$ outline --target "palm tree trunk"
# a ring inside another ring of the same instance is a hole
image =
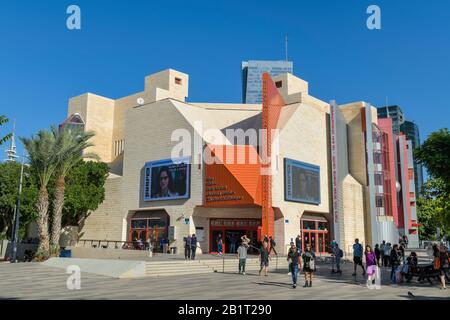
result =
[[[63,206],[64,202],[65,184],[65,180],[64,176],[59,176],[55,184],[55,197],[53,201],[53,214],[54,212],[52,228],[51,243],[54,249],[59,249],[59,243],[61,231],[62,211]]]
[[[37,209],[38,213],[37,223],[38,227],[39,239],[40,241],[38,251],[44,254],[49,254],[49,246],[48,223],[48,209],[49,205],[48,192],[46,186],[41,186],[38,195]]]

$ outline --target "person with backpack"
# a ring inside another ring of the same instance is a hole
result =
[[[398,283],[397,282],[397,274],[396,276],[397,270],[401,264],[401,253],[397,244],[395,244],[392,249],[390,255],[391,275],[391,282],[394,284]]]
[[[365,268],[364,268],[362,259],[363,255],[363,248],[361,244],[359,243],[359,239],[355,239],[355,243],[353,246],[353,253],[354,271],[353,276],[356,276],[356,272],[358,264],[363,270],[363,274],[361,275],[365,276],[366,273]]]
[[[197,239],[195,234],[192,234],[191,241],[191,259],[194,260],[195,260],[195,256],[197,247]]]
[[[292,287],[295,289],[297,286],[297,279],[299,270],[299,266],[301,266],[301,257],[294,243],[295,242],[291,242],[291,247],[288,253],[287,260],[289,263],[289,269],[291,270],[292,280]]]
[[[332,273],[337,273],[342,274],[342,269],[341,271],[340,264],[341,258],[343,258],[343,253],[342,249],[340,249],[338,244],[337,242],[333,242],[332,249],[333,264],[332,267]],[[335,271],[335,267],[336,265],[336,269]]]
[[[188,236],[184,238],[185,257],[186,260],[190,259],[191,255],[191,237],[189,234]]]
[[[311,249],[311,245],[308,243],[306,246],[304,253],[302,254],[303,266],[303,271],[305,275],[305,285],[302,287],[312,287],[312,282],[313,274],[316,270],[315,261],[316,257],[314,253]]]

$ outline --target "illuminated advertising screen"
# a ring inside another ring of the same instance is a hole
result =
[[[320,167],[294,160],[285,158],[284,160],[285,184],[285,200],[288,201],[298,202],[318,205],[321,201],[320,196]]]
[[[150,162],[146,162],[144,170],[144,201],[170,200],[179,199],[186,199],[190,197],[190,167],[189,158],[183,158],[169,159]]]

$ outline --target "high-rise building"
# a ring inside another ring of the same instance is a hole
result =
[[[398,135],[401,131],[400,126],[405,122],[404,115],[400,107],[396,105],[392,106],[386,106],[377,108],[378,118],[390,118],[392,119],[393,131],[394,134]]]
[[[251,60],[242,62],[242,75],[243,97],[243,103],[254,104],[258,104],[262,103],[262,74],[265,72],[269,73],[272,78],[283,73],[289,73],[293,74],[293,62],[281,60],[279,61],[261,61]]]
[[[400,127],[400,131],[406,135],[406,139],[412,141],[412,148],[414,149],[420,146],[421,142],[420,143],[420,138],[419,127],[413,122],[409,121],[405,121]],[[423,182],[423,170],[422,165],[418,163],[414,159],[414,177],[416,190],[416,195],[419,195],[422,190]]]

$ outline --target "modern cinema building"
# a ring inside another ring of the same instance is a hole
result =
[[[182,253],[183,239],[187,234],[197,234],[202,253],[217,252],[216,238],[221,235],[224,241],[224,252],[230,252],[230,243],[245,233],[256,242],[264,233],[275,237],[278,252],[286,252],[289,243],[301,234],[303,244],[310,242],[316,252],[327,253],[331,239],[336,239],[348,254],[356,237],[363,243],[374,244],[384,240],[394,243],[406,232],[412,245],[417,239],[417,225],[415,212],[414,183],[410,145],[403,136],[394,136],[389,118],[378,124],[376,109],[364,101],[338,106],[334,102],[330,104],[309,95],[307,82],[288,73],[271,78],[267,73],[263,77],[263,104],[187,103],[189,79],[187,74],[170,69],[146,77],[144,91],[116,100],[88,93],[70,99],[67,119],[63,125],[79,125],[96,132],[91,150],[110,166],[110,174],[106,184],[106,198],[102,205],[85,220],[81,231],[82,239],[95,240],[129,241],[133,240],[156,241],[159,251],[159,240],[168,238],[170,247],[175,247]]]

